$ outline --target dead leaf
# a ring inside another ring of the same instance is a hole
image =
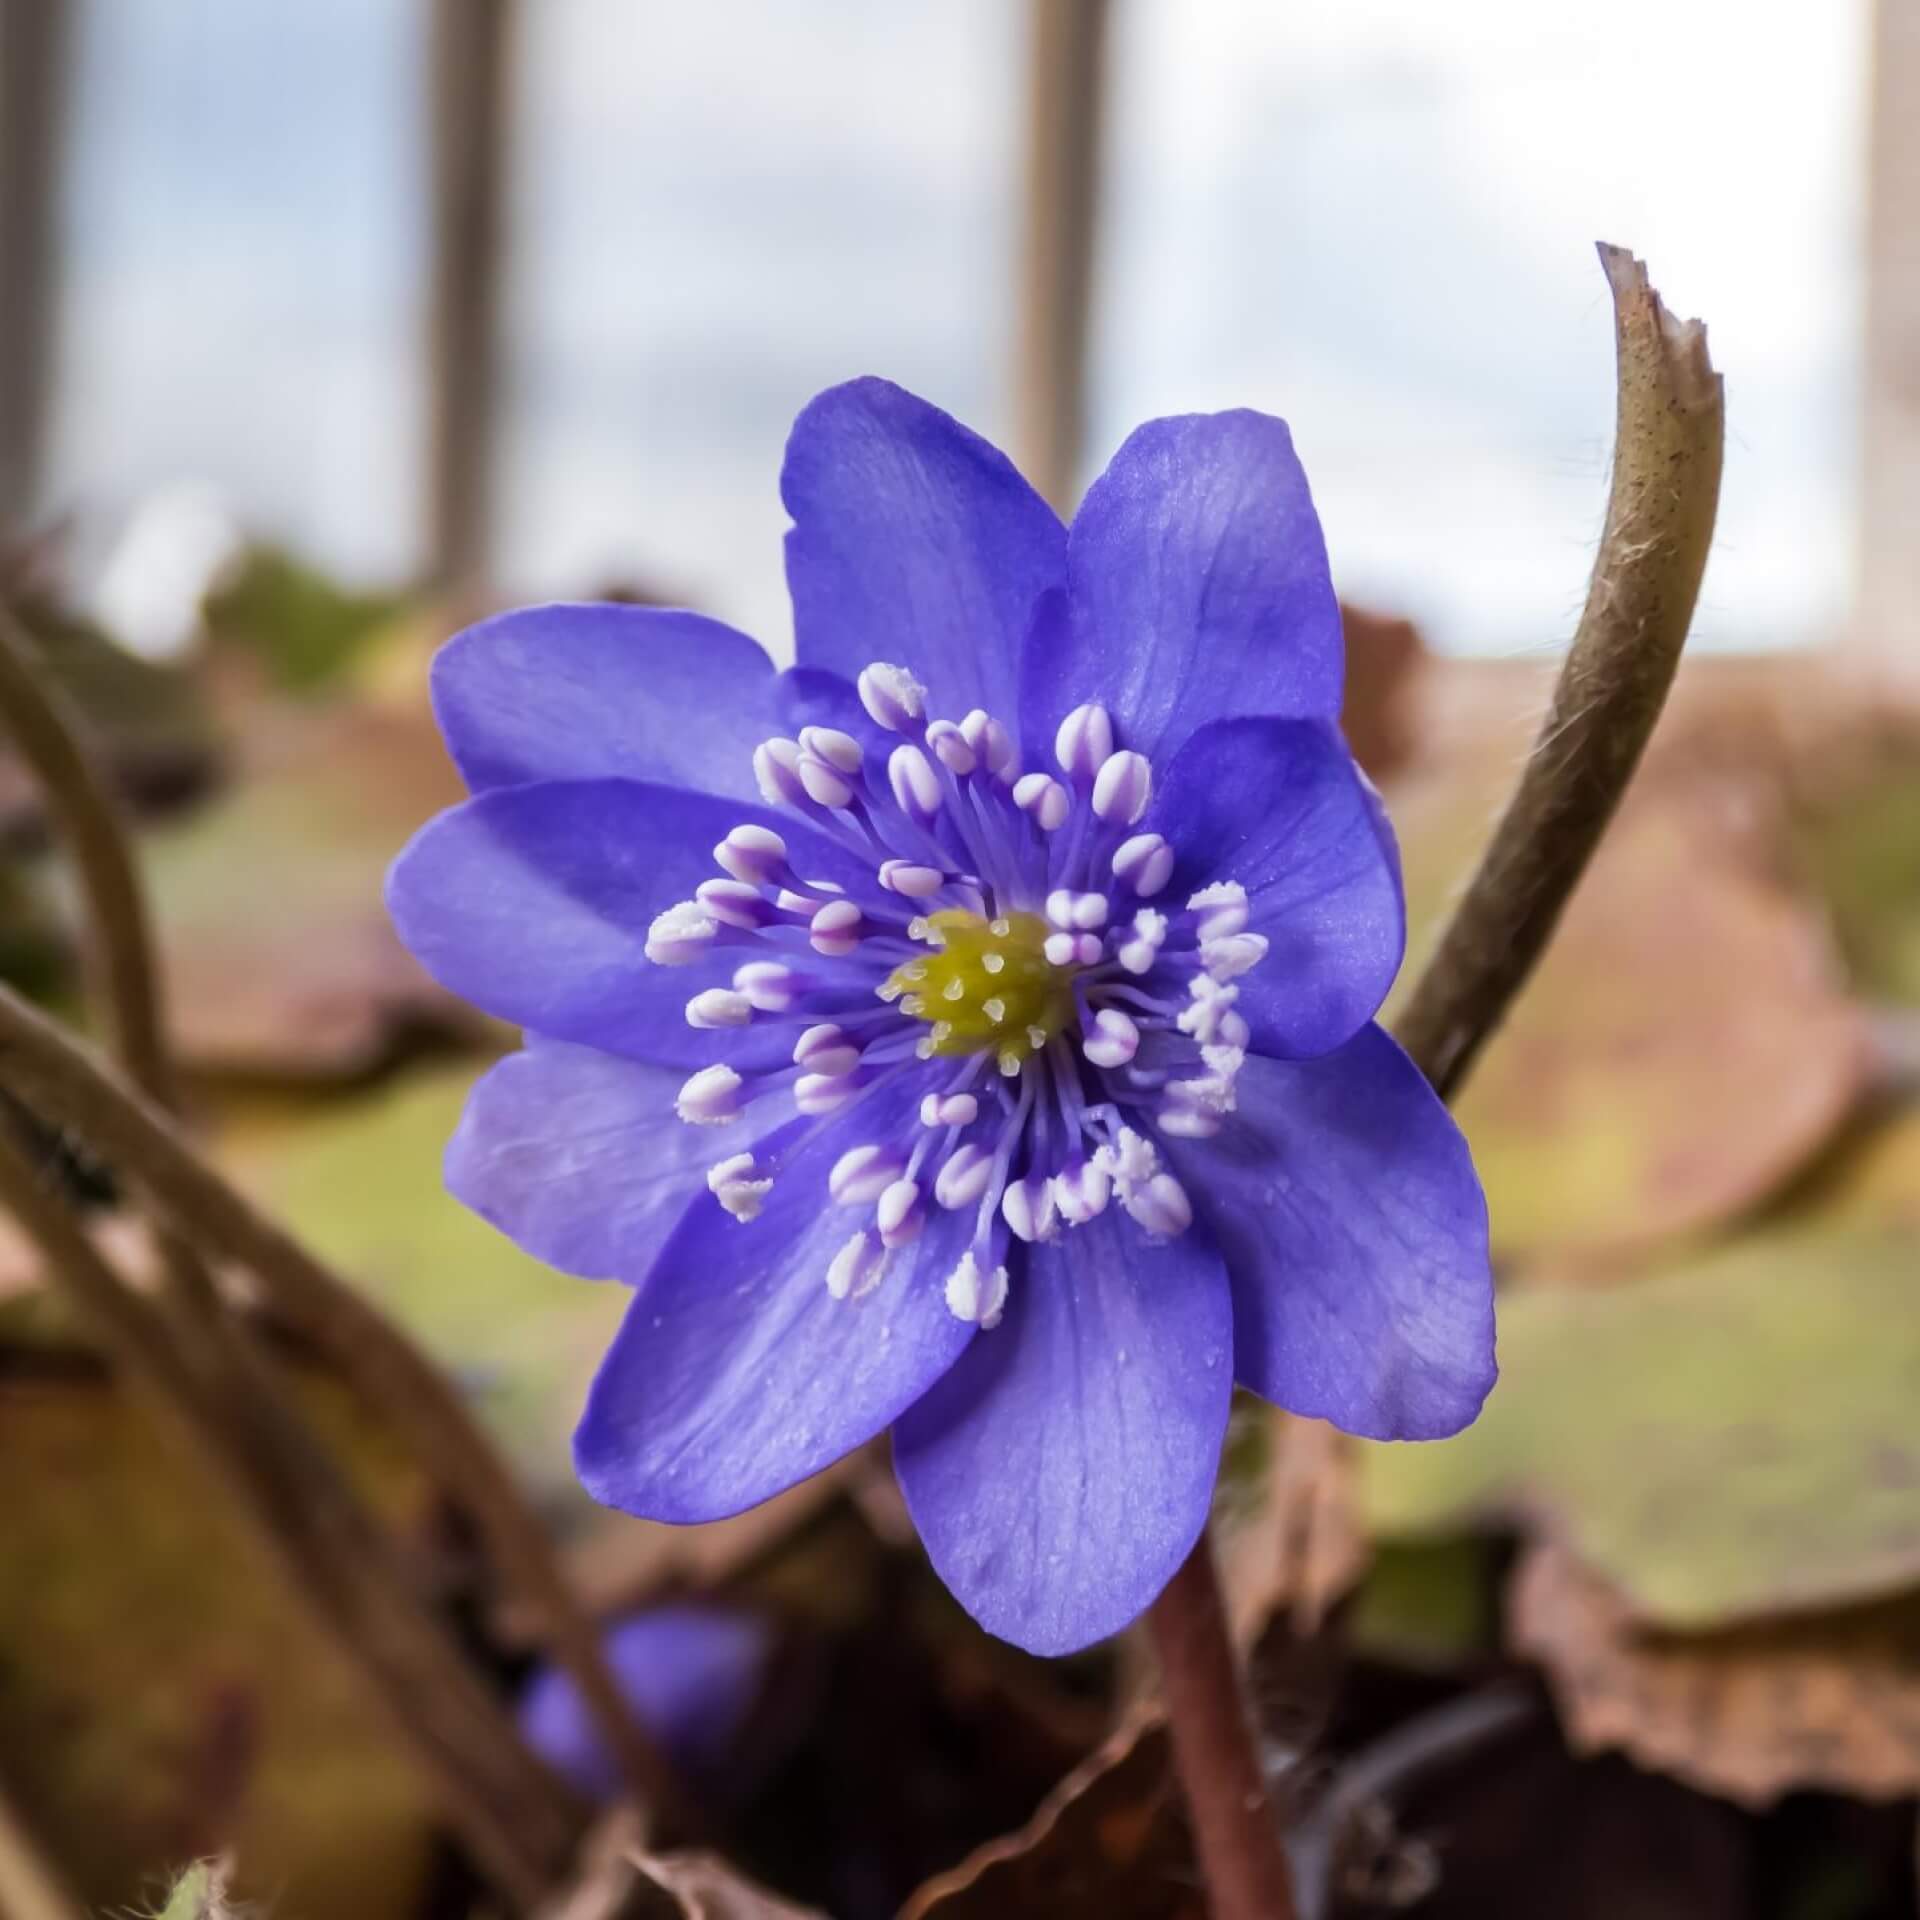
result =
[[[435,986],[401,946],[388,921],[382,898],[385,870],[415,829],[463,793],[427,716],[411,709],[343,703],[313,708],[261,708],[247,720],[243,764],[219,800],[197,814],[145,836],[143,853],[154,902],[175,1045],[188,1068],[204,1074],[301,1079],[364,1076],[386,1061],[401,1042],[418,1032],[473,1037],[486,1030],[482,1018]]]
[[[1621,1288],[1525,1288],[1505,1300],[1500,1329],[1502,1377],[1478,1423],[1451,1441],[1361,1448],[1363,1505],[1375,1537],[1434,1537],[1479,1520],[1533,1525],[1564,1544],[1620,1588],[1639,1619],[1692,1631],[1789,1610],[1841,1605],[1898,1590],[1920,1577],[1920,1249],[1910,1234],[1793,1222],[1762,1229]]]
[[[1156,1717],[1140,1715],[1125,1725],[1056,1788],[1022,1830],[981,1847],[958,1867],[926,1883],[904,1907],[899,1920],[1054,1920],[1069,1914],[1099,1915],[1102,1920],[1205,1920],[1206,1906],[1197,1878],[1185,1818],[1171,1774],[1166,1730]]]
[[[1340,723],[1354,757],[1376,781],[1404,766],[1418,748],[1416,683],[1428,657],[1419,633],[1412,622],[1342,603],[1341,614],[1346,650],[1346,675]]]
[[[1637,1627],[1621,1597],[1604,1579],[1559,1547],[1530,1550],[1516,1573],[1511,1594],[1511,1634],[1517,1648],[1546,1666],[1571,1743],[1580,1751],[1620,1748],[1636,1761],[1748,1806],[1765,1806],[1792,1789],[1821,1788],[1877,1800],[1920,1793],[1920,1597],[1909,1595],[1878,1607],[1767,1622],[1708,1636],[1653,1635]]]

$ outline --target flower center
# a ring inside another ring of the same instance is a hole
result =
[[[992,919],[964,910],[943,910],[926,917],[921,935],[935,950],[896,968],[879,990],[882,999],[897,1000],[901,1012],[931,1024],[918,1049],[923,1058],[993,1051],[1001,1073],[1010,1077],[1053,1036],[1074,1024],[1073,967],[1055,965],[1044,950],[1053,927],[1039,915],[1021,911]]]

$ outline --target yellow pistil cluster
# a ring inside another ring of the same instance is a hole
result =
[[[934,950],[897,968],[879,990],[882,998],[897,1001],[902,1012],[931,1024],[929,1033],[918,1045],[922,1057],[962,1055],[992,1050],[1001,1074],[1011,1077],[1050,1037],[1073,1022],[1072,968],[1057,967],[1046,959],[1043,945],[1051,929],[1038,914],[1017,913],[990,921],[973,913],[947,909],[915,922],[913,931]]]

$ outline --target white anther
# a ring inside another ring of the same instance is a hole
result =
[[[1204,1109],[1178,1106],[1169,1104],[1159,1111],[1156,1117],[1160,1130],[1171,1137],[1200,1139],[1214,1137],[1221,1129],[1222,1122],[1217,1115]]]
[[[801,751],[797,741],[776,735],[762,742],[754,749],[752,764],[757,786],[769,805],[801,805],[807,796],[798,772]]]
[[[754,886],[736,879],[716,878],[702,881],[696,889],[696,900],[716,922],[739,929],[751,931],[768,925],[775,917],[775,909]]]
[[[881,862],[877,875],[880,886],[910,898],[926,898],[938,892],[945,883],[946,876],[938,869],[904,859],[890,858]]]
[[[1249,971],[1264,959],[1269,949],[1269,941],[1265,936],[1253,933],[1240,933],[1203,942],[1199,950],[1200,961],[1208,975],[1218,982],[1227,982]]]
[[[707,1175],[707,1185],[725,1210],[737,1220],[745,1223],[759,1217],[766,1194],[772,1189],[773,1179],[760,1176],[752,1153],[741,1153],[724,1160],[710,1169]]]
[[[919,1111],[922,1124],[928,1128],[963,1127],[972,1124],[978,1115],[978,1099],[973,1095],[965,1093],[942,1094],[930,1093],[923,1098]]]
[[[945,1299],[951,1313],[960,1320],[978,1325],[983,1331],[995,1328],[1002,1317],[1008,1293],[1008,1269],[1002,1265],[983,1275],[973,1252],[969,1249],[945,1282]]]
[[[1201,943],[1241,933],[1248,920],[1248,898],[1245,887],[1231,880],[1212,883],[1193,894],[1187,902],[1188,909],[1197,915],[1196,934]]]
[[[1135,915],[1130,936],[1117,948],[1116,957],[1126,970],[1137,975],[1145,974],[1152,968],[1165,939],[1168,926],[1166,916],[1151,908],[1143,908]]]
[[[1108,1205],[1112,1187],[1111,1175],[1096,1161],[1075,1162],[1056,1176],[1054,1183],[1055,1200],[1060,1217],[1071,1226],[1084,1225],[1103,1212]]]
[[[905,732],[924,715],[926,688],[908,669],[890,663],[874,662],[863,668],[857,677],[857,690],[864,708],[877,725],[891,732]]]
[[[1237,1108],[1234,1076],[1209,1073],[1171,1083],[1165,1090],[1169,1107],[1221,1116],[1231,1113]]]
[[[800,1035],[794,1047],[792,1057],[795,1064],[814,1074],[838,1076],[852,1072],[860,1061],[860,1048],[834,1023],[821,1023],[809,1027]]]
[[[858,741],[851,735],[839,729],[821,726],[803,727],[799,735],[799,744],[802,750],[845,774],[858,776],[863,764],[863,751]]]
[[[984,762],[990,772],[1003,780],[1011,781],[1017,771],[1017,749],[1005,727],[981,709],[974,709],[967,714],[960,724],[961,735],[978,759]]]
[[[711,949],[718,926],[711,913],[699,901],[684,901],[669,907],[654,917],[648,929],[644,949],[647,958],[654,963],[667,966],[686,965],[705,957]]]
[[[1053,925],[1064,930],[1092,930],[1105,926],[1108,917],[1109,903],[1106,895],[1098,892],[1078,892],[1063,888],[1049,892],[1045,902],[1046,915]]]
[[[794,1084],[794,1104],[803,1115],[815,1116],[831,1112],[843,1105],[858,1091],[859,1082],[855,1076],[802,1073]]]
[[[828,1176],[829,1195],[837,1205],[864,1206],[878,1199],[899,1176],[904,1163],[896,1153],[878,1144],[864,1144],[850,1149],[837,1160]]]
[[[1052,1181],[1044,1175],[1034,1174],[1007,1184],[1001,1199],[1001,1214],[1011,1232],[1022,1241],[1030,1243],[1052,1239],[1057,1232],[1057,1205]]]
[[[942,802],[941,783],[932,765],[918,745],[904,744],[894,749],[888,760],[888,778],[893,796],[902,810],[922,823],[930,820],[939,812]]]
[[[742,1077],[732,1068],[724,1064],[714,1064],[696,1071],[683,1085],[676,1098],[676,1111],[683,1121],[696,1125],[716,1125],[730,1122],[740,1117]]]
[[[854,951],[861,941],[862,911],[854,901],[838,900],[823,905],[813,914],[809,928],[809,942],[817,952],[829,956],[843,956]]]
[[[888,1185],[878,1197],[875,1218],[883,1243],[892,1249],[909,1243],[920,1236],[925,1226],[925,1210],[920,1204],[920,1186],[910,1178],[898,1178]]]
[[[880,1284],[889,1260],[889,1252],[872,1233],[862,1231],[851,1238],[833,1258],[828,1267],[826,1282],[830,1295],[837,1300],[862,1297]]]
[[[1014,782],[1012,791],[1015,804],[1047,832],[1056,831],[1067,819],[1071,806],[1071,797],[1063,785],[1046,774],[1035,772],[1022,776]]]
[[[1055,932],[1047,936],[1043,943],[1043,954],[1049,963],[1057,967],[1066,967],[1075,964],[1078,951],[1078,936],[1064,932]]]
[[[1113,723],[1106,709],[1094,702],[1075,707],[1060,724],[1056,734],[1055,751],[1058,764],[1069,777],[1083,786],[1091,782],[1101,767],[1114,753]]]
[[[1101,1008],[1082,1032],[1082,1052],[1091,1063],[1104,1069],[1117,1069],[1129,1063],[1137,1052],[1140,1038],[1138,1024],[1126,1013],[1114,1008]]]
[[[1250,1044],[1251,1032],[1247,1021],[1238,1013],[1229,1008],[1220,1011],[1214,1024],[1217,1039],[1221,1043],[1244,1051]]]
[[[1191,1203],[1183,1187],[1173,1175],[1161,1171],[1140,1185],[1123,1201],[1127,1212],[1150,1236],[1166,1238],[1178,1236],[1190,1226],[1192,1219]]]
[[[1152,793],[1151,765],[1143,754],[1129,750],[1120,750],[1105,760],[1094,779],[1092,797],[1093,811],[1103,820],[1131,825],[1137,822],[1145,812]]]
[[[1246,1046],[1244,1041],[1224,1040],[1218,1043],[1201,1046],[1202,1057],[1210,1072],[1232,1081],[1242,1069],[1246,1058]],[[1238,1015],[1228,1015],[1235,1021],[1240,1020]]]
[[[962,1143],[946,1160],[935,1180],[934,1195],[936,1202],[943,1208],[957,1211],[978,1202],[988,1186],[993,1170],[993,1154],[976,1143]]]
[[[786,844],[779,834],[766,827],[748,823],[734,827],[713,850],[715,862],[735,880],[757,887],[771,885],[783,869],[787,855]]]
[[[1239,993],[1237,986],[1225,985],[1205,974],[1198,974],[1189,983],[1190,1004],[1177,1016],[1177,1027],[1203,1044],[1231,1040],[1232,1036],[1224,1030],[1227,1019],[1240,1020],[1229,1012]]]
[[[797,775],[808,799],[830,810],[846,809],[851,803],[855,792],[853,781],[829,763],[810,754],[803,754],[797,765]]]
[[[1162,835],[1151,833],[1130,837],[1114,852],[1111,865],[1116,878],[1142,899],[1156,897],[1170,881],[1175,863],[1174,851]]]
[[[746,997],[755,1010],[776,1013],[788,1011],[804,983],[790,968],[775,962],[749,962],[737,969],[732,978],[732,986]]]
[[[930,722],[926,734],[927,746],[946,768],[959,778],[972,774],[978,763],[978,757],[959,726],[951,721],[942,719]]]
[[[702,991],[691,998],[684,1009],[687,1025],[696,1029],[708,1030],[746,1026],[750,1021],[754,1010],[752,1003],[744,993],[716,987]]]
[[[1099,1149],[1092,1162],[1109,1175],[1123,1203],[1138,1189],[1155,1176],[1159,1169],[1158,1153],[1152,1142],[1132,1129],[1122,1126],[1116,1141]]]

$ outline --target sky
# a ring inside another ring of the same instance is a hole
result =
[[[1417,619],[1448,649],[1518,652],[1555,643],[1577,610],[1603,505],[1612,405],[1610,317],[1593,241],[1633,245],[1677,310],[1704,314],[1730,395],[1723,519],[1698,630],[1707,645],[1775,645],[1819,638],[1843,619],[1851,559],[1863,138],[1864,0],[1458,0],[1116,1],[1085,478],[1142,417],[1246,404],[1286,415],[1314,482],[1342,590]],[[740,0],[694,9],[659,0],[544,0],[523,10],[497,553],[509,592],[539,598],[634,578],[788,645],[776,479],[787,425],[813,391],[854,373],[888,373],[997,438],[1008,433],[1022,116],[1022,0]],[[95,0],[84,19],[52,494],[108,530],[150,489],[185,481],[216,487],[241,514],[358,578],[395,578],[418,560],[423,177],[420,15],[412,0]]]

